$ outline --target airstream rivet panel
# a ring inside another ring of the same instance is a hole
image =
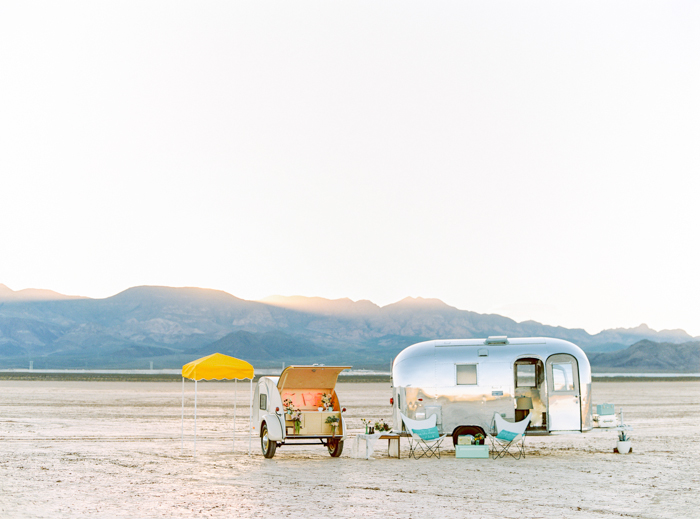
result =
[[[494,413],[498,413],[511,421],[519,421],[530,413],[532,421],[528,431],[545,433],[589,431],[592,427],[591,374],[590,364],[583,350],[568,341],[549,338],[511,338],[498,336],[486,339],[438,340],[415,344],[403,350],[392,363],[393,409],[394,424],[400,424],[400,411],[410,418],[423,419],[435,414],[440,432],[455,436],[479,429],[485,432],[490,431]]]

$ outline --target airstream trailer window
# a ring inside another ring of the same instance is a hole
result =
[[[456,385],[477,385],[477,364],[465,364],[463,365],[456,365]]]
[[[265,394],[260,394],[260,409],[262,410],[266,410],[267,408],[267,395]]]
[[[536,364],[522,364],[516,363],[516,387],[537,387],[536,372]]]
[[[573,367],[571,363],[552,363],[553,385],[554,391],[574,391]]]

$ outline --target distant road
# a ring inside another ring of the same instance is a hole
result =
[[[73,369],[24,369],[0,369],[0,380],[59,380],[82,381],[173,381],[181,379],[181,369],[158,369],[151,370],[147,369],[125,370]],[[340,382],[390,382],[390,373],[386,372],[367,370],[352,370],[340,373]],[[281,369],[259,369],[255,371],[255,380],[262,376],[280,376]]]

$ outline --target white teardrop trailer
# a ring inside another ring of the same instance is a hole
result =
[[[256,386],[253,398],[253,431],[260,436],[263,455],[267,458],[272,458],[275,454],[277,447],[288,444],[305,445],[322,445],[326,447],[333,458],[341,455],[346,437],[346,430],[343,413],[335,391],[338,376],[340,372],[351,367],[313,365],[315,366],[288,366],[279,377],[267,376],[261,377]],[[285,412],[284,401],[290,401],[296,409],[300,411],[300,422],[295,429],[295,424]],[[330,407],[325,410],[322,398],[324,394],[331,396]],[[331,417],[336,417],[338,426],[334,427],[326,421]]]
[[[436,414],[439,432],[452,435],[455,446],[459,435],[491,432],[494,414],[498,413],[510,421],[519,421],[531,413],[531,419],[528,434],[550,434],[588,431],[592,429],[591,366],[583,350],[568,341],[549,338],[524,338],[490,337],[486,339],[436,340],[415,344],[403,350],[392,362],[393,412],[394,424],[402,424],[399,412],[412,419],[421,420]]]

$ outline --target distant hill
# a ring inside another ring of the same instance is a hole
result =
[[[583,330],[550,326],[532,321],[518,322],[496,314],[480,314],[452,307],[437,299],[407,298],[381,308],[370,301],[330,300],[321,298],[276,296],[260,301],[247,301],[222,291],[206,289],[145,286],[131,288],[106,299],[74,298],[48,291],[26,293],[21,296],[0,284],[0,364],[9,367],[26,367],[31,359],[36,367],[125,367],[146,366],[150,360],[157,367],[177,367],[197,356],[217,351],[252,360],[260,367],[270,367],[293,362],[346,362],[357,367],[373,367],[387,369],[392,358],[407,345],[424,340],[443,338],[473,338],[501,335],[513,337],[557,337],[574,342],[590,353],[621,350],[644,340],[673,344],[690,342],[694,339],[682,330],[654,331],[643,325],[636,328],[606,330],[592,336]]]
[[[51,290],[41,289],[26,289],[15,291],[3,284],[0,284],[0,302],[33,301],[47,301],[73,299],[85,299],[80,296],[70,296],[58,293]]]
[[[317,361],[319,357],[325,355],[326,351],[307,340],[299,339],[278,331],[255,334],[244,331],[237,331],[229,334],[213,343],[186,351],[198,355],[207,355],[213,352],[218,352],[238,358],[246,359],[252,361],[270,361],[279,363],[279,359],[294,359],[298,362],[304,360],[310,363]]]
[[[700,373],[700,341],[685,342],[680,344],[668,343],[659,343],[646,340],[642,340],[623,350],[606,353],[588,354],[593,369],[604,370],[634,371],[645,372],[643,371]]]

